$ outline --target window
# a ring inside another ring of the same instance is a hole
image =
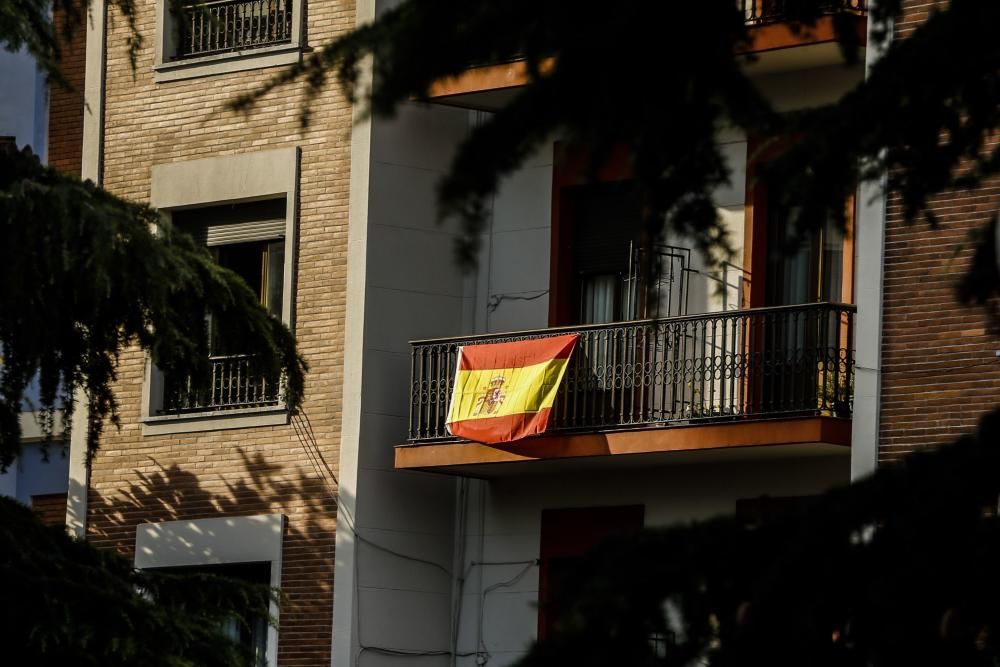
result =
[[[276,588],[281,586],[283,539],[286,528],[286,518],[280,514],[236,516],[137,524],[135,538],[135,567],[141,569],[174,570],[189,572],[210,572]],[[261,617],[247,627],[242,627],[237,623],[227,623],[226,630],[253,650],[260,664],[276,665],[278,638],[278,629]],[[272,600],[268,614],[277,621],[280,610]]]
[[[612,183],[574,187],[565,196],[574,214],[574,225],[572,250],[574,299],[576,303],[574,323],[581,324],[604,323],[634,319],[639,315],[636,273],[637,253],[641,239],[641,213],[633,192],[626,185]]]
[[[786,248],[795,231],[791,226],[789,211],[778,204],[777,197],[769,196],[768,187],[757,179],[756,171],[764,164],[785,150],[790,140],[786,138],[769,140],[752,138],[748,143],[748,155],[752,156],[747,165],[744,269],[751,278],[748,297],[750,307],[796,305],[818,302],[838,302],[851,303],[853,299],[854,252],[853,239],[855,203],[852,195],[845,203],[846,233],[829,219],[810,231],[795,248]]]
[[[150,203],[171,216],[175,224],[191,231],[213,253],[218,261],[243,276],[259,301],[291,328],[294,324],[293,284],[300,153],[297,147],[276,149],[154,165],[152,169]],[[185,378],[166,378],[148,359],[142,401],[143,434],[156,435],[287,424],[289,416],[281,400],[279,379],[250,372],[253,364],[226,329],[226,322],[209,319],[213,377],[211,391],[194,393],[188,390]]]
[[[642,530],[644,519],[644,505],[629,506],[562,509],[548,509],[542,511],[540,555],[538,637],[542,640],[551,631],[560,611],[560,604],[576,562],[584,555],[603,542],[611,538],[634,534]]]
[[[255,294],[261,304],[277,317],[282,317],[284,298],[285,234],[286,204],[285,199],[272,199],[257,202],[223,205],[173,212],[174,223],[192,232],[207,245],[218,263],[240,275]],[[240,341],[228,332],[224,322],[209,313],[210,350],[212,365],[210,386],[203,391],[194,391],[185,378],[164,378],[164,398],[160,413],[175,414],[273,406],[279,404],[280,378],[260,376],[253,371],[252,360],[240,346]]]
[[[773,206],[768,210],[767,231],[769,248],[773,250],[773,255],[767,263],[765,281],[765,304],[770,306],[803,304],[814,302],[841,302],[844,282],[844,233],[832,220],[828,220],[820,227],[811,229],[809,234],[792,252],[782,255],[781,250],[794,232],[790,227],[789,216]]]
[[[231,640],[244,646],[250,652],[255,666],[264,667],[269,664],[267,660],[268,638],[268,621],[266,613],[248,614],[246,610],[234,610],[233,616],[223,623],[222,630]],[[196,574],[201,573],[230,578],[262,586],[271,586],[271,562],[249,562],[194,566],[147,568],[156,571],[181,574]],[[249,619],[249,623],[240,623],[240,617]]]
[[[594,173],[586,151],[569,151],[556,143],[553,172],[552,237],[550,267],[550,325],[598,324],[687,314],[689,282],[697,272],[692,269],[690,248],[655,241],[644,227],[641,201],[633,180],[627,149],[620,146],[614,150],[603,167]]]
[[[182,0],[175,5],[169,0],[158,0],[158,35],[155,71],[157,81],[164,81],[289,64],[299,60],[301,48],[302,0],[216,0],[212,2]]]

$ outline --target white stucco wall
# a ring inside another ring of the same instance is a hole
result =
[[[539,558],[542,509],[634,505],[644,505],[646,527],[663,527],[734,512],[738,499],[809,495],[848,482],[849,456],[838,456],[665,466],[654,468],[564,474],[559,476],[519,476],[483,482],[472,481],[469,496],[465,568],[470,574],[461,600],[458,653],[473,653],[486,647],[489,667],[503,667],[519,659],[537,634],[538,567],[521,564]],[[457,664],[466,667],[477,665],[475,656],[459,657]],[[517,583],[488,590],[511,579],[527,567],[527,571]]]
[[[536,632],[538,569],[531,565],[517,582],[483,595],[490,587],[514,577],[525,565],[471,565],[477,563],[533,561],[538,558],[541,509],[643,503],[647,525],[666,525],[733,511],[737,498],[809,494],[848,480],[848,456],[667,466],[651,469],[522,476],[488,482],[393,470],[393,446],[406,441],[409,398],[409,340],[545,327],[548,323],[553,151],[549,143],[504,181],[494,200],[477,267],[464,275],[454,263],[455,226],[438,224],[434,188],[447,168],[452,151],[481,116],[479,112],[414,104],[405,106],[395,119],[371,121],[370,153],[355,185],[367,191],[366,212],[357,214],[352,198],[352,225],[363,225],[354,285],[363,297],[363,325],[353,328],[364,354],[351,390],[360,392],[360,418],[357,439],[347,436],[343,444],[341,502],[352,508],[356,537],[342,520],[338,541],[337,600],[335,608],[335,664],[391,665],[400,660],[378,649],[424,653],[408,658],[413,664],[451,665],[449,655],[425,655],[436,652],[475,653],[482,640],[491,657],[488,665],[506,665],[519,657]],[[781,110],[833,99],[847,88],[854,74],[829,69],[767,76],[762,85]],[[742,264],[747,143],[741,134],[724,129],[718,138],[732,170],[732,182],[715,193],[720,215],[730,230],[737,268]],[[690,313],[738,307],[735,287],[724,297],[712,280],[692,281]],[[457,665],[476,665],[475,656],[457,658]],[[695,255],[693,269],[708,271],[702,259]],[[458,595],[460,573],[470,573]],[[738,270],[728,277],[738,285]]]
[[[393,446],[404,442],[407,436],[410,361],[409,340],[460,334],[468,281],[453,261],[454,226],[438,225],[434,186],[449,163],[451,152],[468,130],[468,111],[407,105],[395,119],[372,121],[364,292],[364,318],[360,429],[357,441],[356,478],[352,500],[356,533],[352,543],[353,621],[346,629],[335,619],[335,643],[348,640],[347,632],[355,634],[352,664],[395,664],[398,659],[379,650],[433,652],[449,650],[453,524],[454,478],[393,470]],[[416,657],[420,664],[448,665],[447,656]],[[337,577],[338,597],[348,578]]]

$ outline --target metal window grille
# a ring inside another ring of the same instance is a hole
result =
[[[281,383],[279,377],[269,377],[255,368],[252,357],[245,355],[210,357],[210,381],[206,387],[200,388],[194,386],[188,377],[175,379],[165,376],[163,414],[177,414],[274,406],[278,405],[281,398]]]
[[[179,31],[179,42],[176,57],[180,59],[235,51],[239,51],[289,43],[292,37],[292,27],[293,11],[292,0],[217,0],[210,2],[185,4],[180,7],[177,17]]]

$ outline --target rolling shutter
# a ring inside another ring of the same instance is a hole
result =
[[[188,210],[175,211],[172,216],[175,224],[186,229],[199,241],[208,246],[216,246],[248,242],[284,239],[286,227],[286,203],[283,198],[263,201],[213,206]]]
[[[284,237],[286,224],[284,219],[277,220],[263,220],[247,222],[214,224],[207,226],[204,235],[206,245],[214,246],[255,241],[272,240]]]

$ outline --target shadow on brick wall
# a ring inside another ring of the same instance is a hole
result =
[[[288,517],[283,541],[282,592],[285,597],[280,616],[279,662],[292,665],[330,665],[337,484],[335,473],[318,446],[307,416],[298,413],[291,420],[296,442],[283,437],[264,445],[233,446],[228,453],[220,452],[217,444],[210,457],[200,454],[196,446],[179,456],[176,446],[161,454],[153,447],[144,466],[118,472],[120,483],[107,482],[107,470],[101,471],[101,484],[91,485],[88,515],[88,540],[99,547],[113,548],[132,558],[137,525],[141,523],[281,513]],[[247,432],[234,432],[245,438]]]

